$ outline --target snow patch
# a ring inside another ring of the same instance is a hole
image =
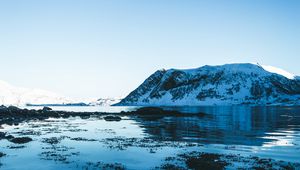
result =
[[[279,68],[272,66],[265,65],[261,65],[263,68],[264,69],[269,72],[278,74],[283,76],[289,79],[295,79],[296,76],[291,73],[288,72],[280,68]]]

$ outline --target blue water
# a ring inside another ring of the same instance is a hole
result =
[[[141,107],[129,106],[93,106],[55,106],[50,108],[54,109],[52,110],[63,111],[67,111],[84,112],[101,112],[114,113],[118,113],[122,111],[131,111],[135,110]],[[26,106],[21,108],[33,109],[38,110],[44,108],[41,106]]]
[[[14,136],[30,136],[33,141],[23,145],[23,148],[10,148],[21,145],[11,143],[6,140],[0,140],[0,151],[8,155],[0,158],[1,168],[6,169],[93,169],[94,164],[98,162],[107,163],[119,163],[125,166],[129,169],[150,169],[161,164],[164,158],[180,153],[193,150],[206,152],[221,153],[230,153],[267,158],[292,162],[299,162],[300,158],[300,107],[245,107],[241,106],[227,107],[215,107],[166,107],[163,109],[176,110],[188,113],[194,113],[201,112],[207,115],[203,117],[167,117],[150,120],[144,120],[138,117],[134,118],[124,117],[122,121],[118,122],[108,122],[100,117],[92,117],[88,119],[82,119],[78,117],[63,119],[52,119],[41,121],[30,121],[15,126],[3,125],[0,131],[5,132]],[[53,107],[54,110],[79,111],[94,111],[116,113],[122,111],[128,111],[137,109],[137,107]],[[130,139],[141,140],[147,138],[157,139],[157,141],[146,143],[146,147],[143,145],[131,145]],[[62,138],[58,143],[52,144],[43,141],[52,137]],[[91,141],[83,141],[71,140],[78,137],[89,139],[94,139]],[[150,145],[156,142],[163,145],[155,148]],[[194,146],[185,146],[190,143],[198,145]],[[107,139],[115,139],[115,141],[111,141]],[[184,147],[176,147],[181,145]]]

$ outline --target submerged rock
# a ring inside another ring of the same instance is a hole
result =
[[[121,121],[122,119],[122,118],[118,116],[114,116],[110,115],[109,116],[105,116],[104,119],[106,121]]]
[[[17,144],[22,144],[27,143],[32,141],[32,138],[28,137],[16,137],[18,138],[13,138],[9,140],[11,142]]]
[[[221,170],[225,168],[225,166],[228,166],[229,164],[228,162],[221,160],[221,155],[217,154],[209,153],[203,153],[192,157],[188,155],[182,155],[182,157],[186,159],[185,162],[188,168],[192,169],[196,169],[200,167],[201,167],[204,169],[210,169]]]
[[[0,133],[0,140],[5,138],[6,134],[7,133],[1,132]]]
[[[268,159],[248,156],[242,156],[238,154],[231,154],[209,153],[202,152],[192,151],[194,152],[189,152],[178,155],[174,157],[167,157],[164,164],[156,169],[176,169],[180,170],[199,169],[211,169],[215,170],[232,169],[254,169],[258,170],[263,169],[261,170],[268,169],[300,169],[300,163],[294,163],[282,161],[277,161],[273,159]]]
[[[79,141],[91,142],[98,141],[95,139],[89,139],[81,137],[77,137],[75,138],[70,138],[70,140]]]
[[[5,154],[1,152],[0,153],[0,157],[2,157],[6,155],[7,154]]]
[[[11,135],[7,135],[6,137],[5,135],[5,139],[10,140],[14,138],[15,137]]]
[[[97,169],[112,170],[125,170],[126,168],[125,166],[119,163],[106,163],[102,162],[98,161],[100,162],[87,162],[85,166],[81,169]]]

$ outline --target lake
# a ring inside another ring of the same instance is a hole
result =
[[[34,141],[24,144],[15,144],[5,140],[0,140],[0,152],[5,153],[5,156],[0,157],[0,168],[5,169],[117,169],[121,167],[128,169],[162,169],[161,165],[165,163],[168,157],[176,155],[195,151],[199,152],[223,154],[232,154],[247,158],[254,157],[271,159],[275,161],[282,161],[294,163],[300,163],[300,107],[262,107],[240,106],[213,106],[209,107],[163,107],[167,110],[175,110],[187,113],[204,113],[206,116],[196,117],[192,116],[182,117],[174,117],[170,116],[164,117],[154,116],[150,118],[133,117],[123,116],[121,121],[106,121],[101,117],[91,117],[84,119],[77,117],[41,120],[34,120],[15,125],[2,125],[0,131],[15,136],[30,136]],[[55,110],[74,111],[94,111],[116,113],[122,111],[132,111],[139,107],[71,107],[51,107]],[[225,169],[235,169],[235,165],[231,165]],[[28,107],[32,109],[40,109],[37,107]]]

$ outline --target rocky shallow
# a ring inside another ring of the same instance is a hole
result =
[[[189,152],[177,155],[173,157],[167,157],[164,164],[156,169],[177,170],[200,169],[218,170],[227,169],[238,169],[242,170],[251,169],[257,170],[274,169],[290,170],[294,169],[298,169],[300,168],[299,164],[280,161],[276,161],[272,159],[263,159],[256,157],[247,157],[239,155],[227,154],[221,154],[209,153],[197,152]]]
[[[24,121],[33,120],[44,120],[50,118],[58,118],[79,117],[83,119],[87,119],[93,116],[107,116],[103,118],[107,121],[120,121],[122,116],[138,116],[144,118],[161,118],[167,116],[189,117],[192,116],[200,116],[200,117],[205,115],[205,113],[198,113],[184,114],[177,111],[172,111],[164,110],[160,108],[152,107],[148,107],[137,109],[136,111],[124,112],[118,113],[118,116],[111,114],[113,113],[95,112],[73,112],[59,111],[55,111],[48,107],[44,107],[43,109],[38,110],[30,109],[32,110],[26,109],[21,109],[17,107],[13,106],[5,107],[7,106],[0,106],[0,125],[5,124],[12,125],[20,123]]]
[[[161,152],[165,148],[172,148],[181,149],[181,152],[176,155],[161,160],[162,164],[155,167],[144,168],[149,169],[216,169],[300,169],[300,164],[296,163],[291,163],[284,161],[280,161],[252,156],[247,156],[236,154],[227,154],[200,152],[204,144],[193,142],[184,142],[175,140],[167,136],[161,136],[159,137],[151,135],[147,137],[130,137],[118,136],[113,129],[98,129],[99,133],[104,134],[111,135],[110,137],[100,138],[102,139],[84,136],[73,136],[65,135],[66,132],[85,134],[88,130],[83,128],[80,123],[69,123],[66,119],[72,117],[77,117],[88,120],[93,119],[100,119],[108,122],[117,123],[128,120],[136,120],[155,125],[165,119],[166,120],[176,117],[182,119],[210,119],[210,115],[203,113],[188,113],[184,114],[176,111],[168,111],[158,108],[148,107],[129,112],[122,112],[117,114],[97,112],[74,112],[54,111],[47,107],[40,110],[33,110],[21,109],[11,106],[9,107],[1,106],[0,111],[0,127],[3,125],[14,125],[26,122],[30,128],[24,129],[19,129],[13,132],[0,132],[0,140],[6,140],[12,144],[6,147],[11,150],[17,150],[27,148],[27,143],[38,142],[43,145],[42,150],[39,154],[40,160],[53,161],[62,164],[77,164],[74,158],[80,158],[82,153],[78,151],[72,146],[66,145],[66,141],[82,142],[92,144],[99,145],[113,151],[124,152],[133,148],[141,148],[154,155]],[[126,165],[118,162],[112,163],[107,163],[100,160],[98,161],[90,161],[86,162],[82,165],[77,165],[79,169],[127,169]],[[1,157],[11,156],[4,152],[0,152],[0,168],[1,166]],[[46,134],[58,134],[57,137],[50,137]],[[38,139],[37,136],[44,136]]]

